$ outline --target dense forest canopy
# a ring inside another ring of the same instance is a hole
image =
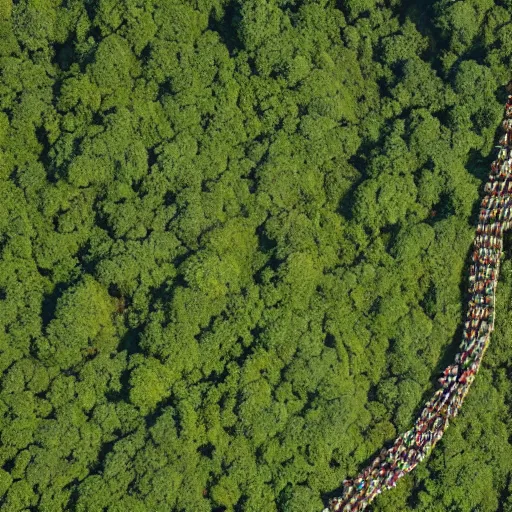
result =
[[[3,511],[196,511],[315,512],[387,442],[409,426],[459,342],[467,277],[466,269],[482,185],[488,172],[512,64],[512,1],[497,0],[0,0],[0,503]],[[376,511],[512,511],[512,383],[512,263],[505,261],[497,298],[497,328],[483,367],[462,411],[429,460],[373,504]]]

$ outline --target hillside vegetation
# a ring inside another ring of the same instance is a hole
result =
[[[346,476],[353,476],[384,445],[409,426],[460,342],[469,256],[481,190],[488,173],[512,65],[512,2],[508,0],[384,0],[0,0],[0,481],[1,511],[216,512],[320,512]],[[505,260],[498,289],[496,330],[483,366],[462,411],[428,461],[374,503],[374,511],[469,512],[512,511],[512,382],[512,263]]]

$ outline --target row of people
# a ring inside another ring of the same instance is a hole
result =
[[[412,429],[398,437],[391,448],[382,450],[379,456],[355,479],[345,479],[343,497],[333,499],[326,511],[361,512],[383,489],[394,487],[398,479],[410,471],[427,455],[443,434],[451,419],[456,416],[478,371],[483,356],[489,344],[490,334],[494,328],[495,289],[499,271],[499,262],[502,251],[502,236],[504,231],[510,227],[512,219],[512,157],[509,146],[512,142],[512,94],[507,101],[503,126],[505,133],[500,139],[500,147],[497,160],[492,163],[489,182],[485,185],[486,197],[482,200],[478,228],[474,239],[473,262],[470,269],[470,300],[460,350],[455,359],[455,364],[449,366],[438,380],[441,387],[424,407]]]

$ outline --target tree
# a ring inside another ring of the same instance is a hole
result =
[[[423,9],[418,2],[353,0],[347,2],[282,0],[66,1],[24,0],[0,3],[0,489],[1,510],[209,511],[214,510],[322,510],[323,500],[411,422],[445,360],[449,359],[463,320],[467,256],[473,236],[482,182],[487,177],[511,62],[509,1],[437,1]],[[375,510],[506,510],[510,466],[509,299],[511,265],[505,261],[498,289],[497,330],[472,395],[438,450],[393,492],[376,499]]]

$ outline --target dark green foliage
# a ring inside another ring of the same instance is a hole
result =
[[[510,2],[488,0],[420,2],[361,0],[248,0],[96,1],[0,0],[0,508],[8,512],[27,510],[56,511],[320,511],[327,496],[410,423],[459,340],[467,262],[481,183],[487,173],[512,62]],[[511,510],[510,379],[510,264],[506,262],[498,295],[497,328],[486,362],[463,411],[429,461],[375,503],[375,510],[468,511]]]

